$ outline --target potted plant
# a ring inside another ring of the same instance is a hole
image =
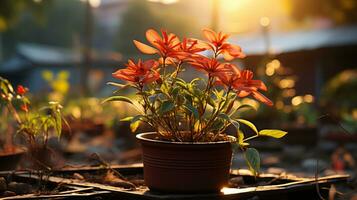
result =
[[[16,133],[20,134],[25,139],[28,153],[32,166],[30,167],[37,169],[47,169],[52,166],[53,162],[52,155],[52,151],[47,144],[48,140],[52,133],[60,137],[63,119],[61,113],[62,106],[56,102],[49,102],[47,106],[43,107],[38,111],[34,111],[30,109],[30,102],[26,94],[28,89],[20,85],[18,86],[16,92],[10,82],[0,76],[1,86],[1,110],[12,116],[12,119],[17,123],[17,129]],[[15,145],[12,143],[13,133],[7,132],[12,135],[7,136],[9,142],[4,145],[3,152],[13,152],[16,154],[18,151]],[[14,169],[16,165],[16,161],[7,162],[8,166],[2,165],[3,166],[2,170],[7,170]],[[23,154],[23,150],[19,151]]]
[[[127,83],[123,84],[110,82],[110,85],[116,86],[119,90],[123,88],[132,88],[136,90],[136,98],[115,95],[108,98],[104,101],[122,101],[132,104],[140,114],[135,116],[126,117],[123,121],[131,121],[131,131],[135,132],[140,123],[145,123],[154,128],[156,132],[142,133],[137,135],[138,140],[142,143],[145,184],[152,190],[167,192],[181,192],[185,193],[208,192],[218,192],[228,181],[232,155],[232,143],[237,143],[243,151],[249,167],[253,173],[258,174],[260,162],[258,151],[249,147],[248,140],[261,136],[282,137],[287,133],[279,130],[264,130],[258,131],[254,124],[244,119],[236,118],[240,109],[250,105],[241,105],[238,99],[250,95],[263,103],[271,106],[273,103],[258,90],[268,90],[262,81],[253,79],[253,72],[246,70],[242,70],[229,61],[244,57],[240,47],[227,42],[228,35],[220,32],[218,33],[204,28],[203,33],[207,41],[189,38],[184,38],[182,41],[174,34],[163,31],[161,36],[156,30],[148,29],[145,36],[152,46],[133,40],[136,47],[144,54],[158,55],[155,59],[134,61],[129,59],[125,69],[120,69],[113,73],[114,77]],[[193,68],[204,74],[206,78],[197,78],[187,81],[179,75],[187,68]],[[256,133],[252,137],[246,137],[240,128],[241,124],[247,125]],[[236,136],[225,135],[225,129],[232,124],[236,129]],[[208,49],[213,56],[203,56]],[[226,61],[220,62],[220,55]]]
[[[16,112],[12,112],[17,109],[14,107],[15,100],[17,104],[20,101],[27,101],[22,95],[26,92],[26,88],[22,86],[18,86],[17,91],[15,91],[9,81],[1,77],[0,78],[0,92],[1,128],[2,139],[1,142],[0,159],[1,165],[0,170],[14,170],[17,166],[23,156],[25,152],[23,149],[13,144],[13,133],[14,131],[11,124],[12,124],[11,118],[9,117],[12,113],[14,118],[19,118]]]

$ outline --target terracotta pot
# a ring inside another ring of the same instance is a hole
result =
[[[155,191],[177,193],[219,192],[228,182],[232,156],[232,149],[230,141],[190,143],[192,142],[169,142],[155,139],[158,133],[152,132],[148,133],[143,133],[136,135],[137,139],[141,142],[143,154],[144,174],[144,179],[146,184],[151,190]]]
[[[15,150],[10,152],[0,152],[0,171],[15,170],[16,170],[17,167],[22,158],[25,153],[25,151],[19,148],[15,148]]]

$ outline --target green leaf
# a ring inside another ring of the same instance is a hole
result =
[[[215,101],[211,98],[207,98],[207,103],[213,107],[214,108],[217,106]]]
[[[246,125],[252,129],[257,135],[258,133],[258,131],[254,124],[252,122],[242,119],[237,119],[237,121]]]
[[[178,86],[179,86],[184,89],[187,89],[187,85],[188,85],[184,80],[180,79],[176,79],[177,82],[176,82]]]
[[[167,95],[169,95],[169,88],[166,83],[165,81],[162,85],[161,83],[160,89],[162,92],[163,93]]]
[[[185,104],[184,107],[184,108],[193,114],[196,119],[200,118],[199,117],[199,114],[197,108],[196,109],[193,105],[189,104]]]
[[[260,158],[259,153],[256,149],[252,148],[247,148],[244,155],[250,170],[254,175],[257,175],[259,173],[260,167]]]
[[[252,109],[256,111],[257,111],[256,108],[251,105],[247,104],[243,104],[239,106],[236,110],[237,111],[241,109],[248,108]]]
[[[62,132],[62,119],[60,114],[58,113],[56,113],[55,116],[55,125],[57,136],[60,137]]]
[[[195,97],[199,97],[202,96],[202,91],[196,88],[193,88],[192,93]]]
[[[243,141],[244,139],[244,133],[240,130],[237,131],[238,138],[238,142],[239,146],[244,147],[248,146],[250,144]]]
[[[218,99],[219,99],[223,98],[224,92],[224,90],[222,90],[220,91],[216,90],[213,92],[217,98]]]
[[[172,95],[175,99],[176,98],[178,94],[180,89],[177,87],[173,89],[172,91]]]
[[[120,120],[120,121],[125,122],[125,121],[129,121],[133,120],[134,117],[128,116],[130,117],[126,117]]]
[[[212,127],[211,125],[212,130],[219,130],[223,128],[224,126],[224,124],[222,120],[215,120],[212,125]]]
[[[133,118],[131,121],[130,128],[133,133],[136,131],[140,124],[141,120],[141,118],[144,116],[140,115],[138,115],[134,117]]]
[[[133,122],[130,124],[130,128],[133,133],[136,131],[140,124],[140,121],[135,121],[137,122]]]
[[[219,113],[217,117],[220,118],[224,119],[225,120],[230,122],[231,120],[231,119],[228,115],[224,113],[220,113],[220,115]]]
[[[124,96],[112,96],[108,98],[101,102],[104,103],[114,101],[122,101],[132,104],[134,104],[132,100]]]
[[[231,123],[236,129],[238,131],[240,127],[240,124],[235,120],[234,120],[228,116],[228,115],[224,113],[220,113],[218,116],[218,117],[223,119]]]
[[[174,103],[171,101],[164,101],[161,105],[159,109],[159,113],[162,114],[163,114],[170,111],[174,108]]]
[[[267,129],[259,131],[259,135],[263,136],[267,136],[275,138],[280,138],[284,137],[287,133],[287,132],[279,130],[271,129]]]
[[[197,78],[193,79],[190,83],[191,84],[196,84],[194,83],[203,79],[201,78]]]

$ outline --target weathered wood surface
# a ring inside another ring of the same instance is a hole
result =
[[[102,194],[106,196],[106,199],[149,199],[154,200],[175,199],[179,200],[196,199],[247,199],[256,196],[260,199],[294,199],[298,193],[299,199],[301,194],[309,195],[313,195],[317,194],[317,187],[328,187],[332,184],[345,181],[348,179],[349,175],[336,175],[323,177],[313,178],[298,177],[290,174],[277,175],[269,174],[261,174],[258,179],[269,181],[271,185],[253,186],[242,188],[224,188],[221,193],[215,194],[171,194],[157,193],[149,191],[147,187],[140,187],[134,190],[117,187],[96,183],[89,182],[82,180],[68,178],[68,175],[75,173],[88,173],[108,170],[106,167],[84,167],[80,168],[68,168],[53,172],[53,175],[48,178],[49,182],[88,189],[88,193],[80,193],[76,191],[56,195],[72,195],[74,196],[97,195],[101,192],[108,192]],[[142,164],[137,165],[117,166],[111,166],[111,168],[116,170],[124,175],[142,174]],[[231,176],[240,176],[254,178],[245,170],[231,170]],[[30,175],[26,173],[19,173],[18,176],[26,178],[38,179],[34,174]],[[279,184],[274,184],[272,183],[277,180],[285,183]],[[54,197],[61,197],[59,196],[51,196]]]

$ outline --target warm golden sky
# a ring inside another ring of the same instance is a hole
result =
[[[262,17],[269,17],[271,20],[271,25],[274,30],[283,30],[290,29],[294,24],[289,17],[289,0],[217,0],[219,4],[219,29],[226,32],[235,33],[254,32],[261,29],[259,22]],[[210,26],[212,13],[212,0],[175,0],[177,3],[166,6],[158,6],[160,11],[158,12],[166,12],[163,10],[169,10],[168,12],[174,13],[178,15],[182,15],[190,18],[194,21],[199,23],[200,27]]]
[[[287,0],[219,0],[221,6],[220,10],[221,14],[221,18],[220,22],[221,28],[228,32],[239,32],[254,31],[259,28],[259,24],[260,18],[265,17],[270,17],[273,27],[279,28],[283,28],[289,21],[289,8]]]

